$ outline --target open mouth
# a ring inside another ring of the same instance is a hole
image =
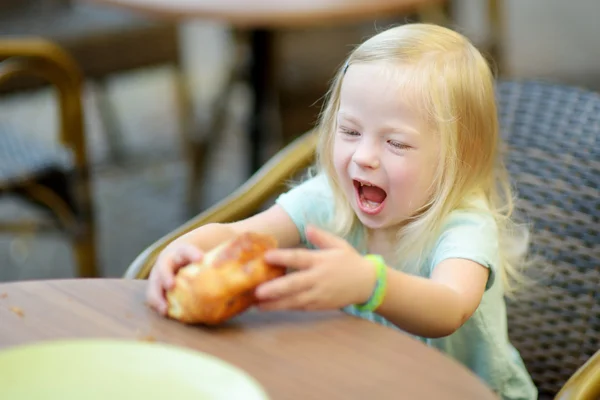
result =
[[[361,210],[362,211],[368,214],[376,214],[382,210],[387,194],[383,189],[369,183],[363,181],[353,180],[353,183],[357,194],[358,204]]]

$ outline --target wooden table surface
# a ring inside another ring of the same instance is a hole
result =
[[[273,400],[284,399],[408,399],[483,400],[496,398],[487,387],[464,367],[423,344],[395,330],[338,312],[268,312],[250,311],[217,328],[190,326],[159,316],[145,305],[146,281],[118,279],[80,279],[69,280],[26,281],[0,284],[0,349],[46,340],[76,338],[109,338],[159,341],[209,353],[243,369],[260,382]]]
[[[446,0],[276,0],[122,0],[80,0],[121,7],[163,18],[182,19],[188,19],[197,18],[218,20],[239,27],[281,28],[340,22],[350,22],[415,12],[420,7],[443,4]]]

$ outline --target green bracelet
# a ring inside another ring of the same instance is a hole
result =
[[[367,302],[355,305],[356,310],[361,311],[375,311],[382,303],[386,293],[387,283],[387,267],[384,259],[380,255],[369,254],[364,257],[374,263],[376,271],[376,283],[372,293]]]

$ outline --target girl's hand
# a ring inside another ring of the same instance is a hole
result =
[[[268,262],[298,270],[295,272],[263,284],[257,288],[255,294],[259,301],[259,308],[267,310],[286,309],[307,310],[330,309],[338,309],[348,305],[366,302],[371,294],[376,282],[376,274],[374,266],[345,241],[338,237],[322,230],[309,226],[306,230],[307,240],[318,248],[318,250],[296,249],[279,249],[268,252],[265,257]]]
[[[164,293],[174,285],[174,276],[179,269],[188,264],[201,261],[203,257],[203,252],[193,245],[186,243],[178,243],[174,242],[161,252],[150,274],[146,295],[148,305],[157,311],[160,315],[166,315],[167,309],[167,304]]]

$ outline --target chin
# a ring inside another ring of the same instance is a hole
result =
[[[357,205],[353,203],[352,208],[355,214],[362,225],[368,229],[373,230],[388,228],[391,224],[382,217],[382,215],[378,215],[374,216],[363,213]]]
[[[362,218],[359,217],[359,219],[363,225],[365,227],[370,230],[383,230],[392,227],[392,224],[386,223],[382,221],[374,221],[370,219]]]
[[[353,201],[351,204],[353,211],[362,225],[366,228],[370,230],[388,230],[393,228],[398,230],[405,223],[407,219],[401,219],[397,221],[389,219],[385,214],[381,213],[377,215],[370,215],[363,213],[357,205]]]

